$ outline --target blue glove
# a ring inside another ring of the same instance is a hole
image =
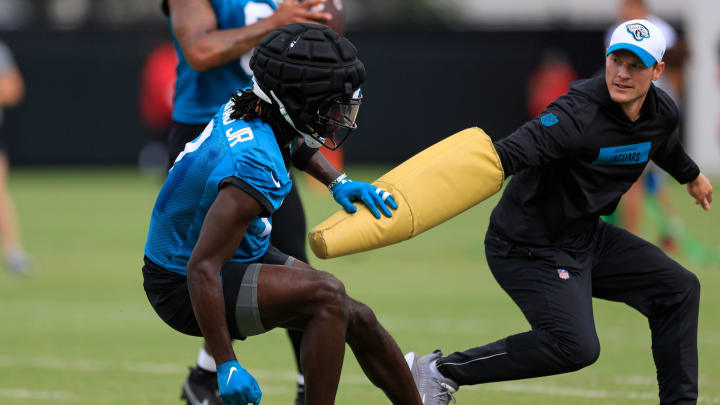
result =
[[[371,212],[376,218],[380,218],[379,208],[386,217],[393,217],[387,205],[394,209],[397,209],[397,205],[389,192],[365,182],[354,182],[348,178],[343,174],[330,184],[329,188],[334,198],[348,213],[355,213],[357,209],[352,203],[354,201],[361,201]]]
[[[232,405],[246,405],[249,403],[259,405],[261,399],[262,393],[254,377],[245,370],[235,359],[221,364],[217,368],[218,385],[221,398],[225,404]]]

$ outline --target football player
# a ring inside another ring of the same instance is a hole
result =
[[[154,309],[169,326],[185,334],[204,337],[217,364],[217,380],[221,398],[228,404],[260,403],[261,391],[256,381],[236,360],[231,340],[242,339],[279,327],[304,331],[301,354],[306,380],[305,403],[333,405],[337,390],[346,341],[351,347],[367,376],[396,404],[421,404],[418,392],[398,346],[376,319],[371,309],[347,296],[342,283],[328,273],[317,270],[271,246],[272,213],[280,207],[293,185],[287,168],[297,157],[299,141],[311,147],[340,145],[357,125],[355,121],[361,101],[360,87],[367,74],[354,46],[329,28],[313,24],[293,24],[271,32],[257,45],[250,63],[255,79],[253,88],[238,92],[220,109],[200,135],[180,153],[160,191],[153,210],[145,252],[144,287]],[[389,217],[395,204],[386,191],[362,182],[352,182],[316,153],[305,164],[306,171],[328,186],[336,200],[347,208],[351,201],[362,201],[379,218],[380,212]]]
[[[318,9],[326,4],[323,0],[309,0],[302,3],[293,1],[256,0],[164,0],[162,6],[165,13],[169,18],[172,36],[179,62],[177,67],[178,77],[176,83],[172,116],[173,120],[168,136],[170,166],[187,143],[198,137],[217,110],[235,90],[250,87],[252,74],[249,64],[252,49],[263,36],[275,29],[291,23],[306,22],[329,23],[334,21],[333,15]],[[303,207],[296,187],[292,187],[282,207],[273,214],[276,231],[272,235],[272,244],[281,250],[303,261],[308,262],[305,247],[306,223]],[[219,403],[215,374],[217,365],[205,346],[200,350],[196,366],[192,368],[182,387],[182,395],[190,405],[208,400],[208,405]],[[299,331],[289,330],[288,334],[293,345],[298,372],[296,404],[304,404],[304,386],[299,351],[302,335]],[[298,155],[308,156],[318,150],[301,146]]]

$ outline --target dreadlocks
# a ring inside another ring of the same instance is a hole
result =
[[[262,100],[250,90],[241,90],[232,96],[232,100],[234,104],[230,117],[234,119],[241,119],[248,122],[258,118],[270,125],[281,148],[293,141],[300,135],[282,116],[277,107]]]

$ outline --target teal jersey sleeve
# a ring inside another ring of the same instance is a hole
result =
[[[280,152],[276,145],[270,145],[270,147],[274,146],[277,150],[270,154],[265,148],[254,148],[247,150],[240,156],[234,160],[234,176],[256,190],[259,201],[264,207],[269,215],[279,208],[292,185],[290,177]]]
[[[222,182],[230,182],[240,187],[258,200],[264,209],[263,216],[270,216],[282,203],[285,197],[289,193],[292,183],[280,149],[270,126],[258,119],[248,122],[229,118],[232,103],[228,103],[223,111],[222,122],[218,122],[218,127],[227,140],[229,148],[229,154],[233,163],[234,179],[223,179]]]

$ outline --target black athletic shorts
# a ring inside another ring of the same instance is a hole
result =
[[[200,124],[196,125],[190,124],[185,124],[173,121],[168,133],[168,150],[169,156],[168,165],[168,169],[172,167],[177,157],[184,149],[186,143],[190,142],[199,136],[208,124]]]
[[[292,265],[294,258],[283,253],[271,246],[260,260],[250,263],[228,262],[222,269],[222,280],[225,303],[226,320],[232,339],[243,339],[248,336],[257,335],[266,331],[262,324],[257,304],[257,285],[258,275],[262,264]],[[151,261],[148,257],[144,257],[145,264],[142,269],[144,281],[143,285],[150,303],[162,320],[174,329],[184,334],[201,337],[203,336],[192,308],[186,276],[166,270]]]

